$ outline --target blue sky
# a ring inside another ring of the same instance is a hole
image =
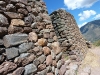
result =
[[[87,23],[88,22],[92,21],[93,20],[100,19],[100,0],[44,0],[45,4],[46,3],[49,14],[58,9],[61,8],[65,9],[65,10],[73,15],[79,27],[80,27]]]

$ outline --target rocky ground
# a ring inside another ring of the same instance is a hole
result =
[[[95,47],[91,49],[90,48],[86,56],[81,65],[77,74],[78,75],[100,75],[100,47]]]
[[[78,62],[74,61],[77,59],[73,56],[69,59],[68,56],[66,61],[66,57],[65,59],[64,57],[65,63],[61,68],[61,75],[100,75],[100,50],[99,52],[100,48],[100,47],[94,47],[90,49],[89,49],[84,60],[82,62]]]

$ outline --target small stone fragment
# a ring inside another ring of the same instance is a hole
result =
[[[53,61],[52,58],[51,54],[50,56],[49,54],[46,59],[46,65],[51,65]]]
[[[29,35],[29,41],[31,41],[36,42],[38,39],[38,37],[36,33],[34,32],[30,32]]]
[[[39,39],[38,40],[38,45],[42,46],[46,46],[47,44],[47,40],[43,38]]]

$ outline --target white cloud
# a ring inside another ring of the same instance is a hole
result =
[[[88,23],[86,22],[83,23],[78,25],[79,27],[80,28],[86,24]]]
[[[82,8],[84,7],[87,8],[92,6],[94,3],[98,1],[99,0],[64,0],[64,2],[65,6],[69,7],[67,8],[72,10]]]
[[[96,19],[100,19],[100,14],[98,14],[93,18]]]
[[[85,10],[87,11],[83,11],[83,12],[77,15],[80,17],[79,20],[82,21],[87,19],[96,14],[97,13],[93,10]]]

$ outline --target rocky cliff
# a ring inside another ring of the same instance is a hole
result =
[[[51,13],[50,17],[51,15],[51,19],[56,33],[59,41],[60,43],[60,45],[62,49],[62,51],[64,51],[69,55],[76,55],[77,56],[77,60],[82,60],[84,57],[86,53],[87,47],[86,42],[83,37],[82,34],[81,34],[79,29],[77,25],[73,16],[69,13],[64,10],[60,9],[56,11],[55,11],[52,13]]]
[[[48,14],[47,13],[46,7],[45,3],[41,0],[0,0],[0,75],[54,75],[52,74],[57,75],[58,73],[58,71],[63,63],[61,60],[62,53],[60,48],[59,46],[59,42],[57,42],[57,37],[56,39],[55,31],[53,28],[52,23]]]

